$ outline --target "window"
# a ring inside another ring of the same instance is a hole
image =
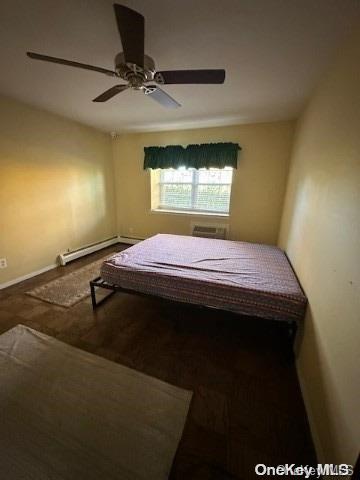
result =
[[[196,169],[181,167],[177,169],[172,169],[152,170],[152,208],[156,210],[171,210],[175,211],[208,213],[217,214],[229,214],[231,188],[233,169],[229,167],[221,169],[214,168],[206,169]]]

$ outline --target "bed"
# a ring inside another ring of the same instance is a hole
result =
[[[127,291],[160,297],[174,301],[210,307],[242,314],[280,321],[286,321],[294,327],[304,318],[307,301],[294,272],[284,252],[277,247],[261,244],[224,240],[219,240],[177,235],[158,234],[131,247],[115,255],[104,262],[101,268],[101,276],[93,281],[91,287],[94,308],[98,305],[95,296],[95,289],[98,285],[109,289]]]

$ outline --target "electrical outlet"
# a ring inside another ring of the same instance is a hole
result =
[[[132,233],[134,232],[134,228],[133,227],[129,227],[129,233],[133,234]]]
[[[0,258],[0,268],[2,269],[7,268],[7,262],[6,258]]]

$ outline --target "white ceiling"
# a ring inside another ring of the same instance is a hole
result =
[[[24,54],[28,50],[113,69],[114,54],[122,51],[111,0],[0,0],[0,93],[110,132],[179,128],[286,119],[296,117],[327,64],[330,57],[359,12],[359,1],[352,0],[117,0],[143,14],[146,20],[145,51],[154,58],[158,69],[226,68],[225,85],[202,86],[188,85],[163,87],[166,91],[183,105],[178,110],[167,110],[139,92],[127,91],[102,104],[92,103],[92,99],[118,81],[98,73],[30,60]]]

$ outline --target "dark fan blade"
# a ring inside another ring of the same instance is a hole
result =
[[[108,100],[118,94],[129,88],[128,85],[115,85],[115,86],[109,89],[94,99],[93,102],[104,102]]]
[[[164,91],[158,87],[154,85],[150,85],[152,86],[146,86],[144,89],[144,93],[150,97],[152,98],[163,106],[167,108],[177,108],[182,106]]]
[[[141,67],[144,67],[144,17],[136,11],[122,5],[114,4],[114,8],[119,32],[120,34],[122,45],[126,62],[135,64]]]
[[[160,71],[156,73],[155,78],[155,82],[162,84],[220,84],[224,83],[225,77],[225,70],[221,69],[217,70],[187,70],[165,71]]]
[[[38,54],[33,52],[27,52],[28,57],[32,59],[45,61],[60,64],[74,67],[79,68],[95,71],[111,76],[116,76],[116,72],[114,71],[90,65],[58,58],[45,55]]]

